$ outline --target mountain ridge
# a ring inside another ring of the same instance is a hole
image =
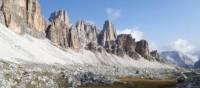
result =
[[[37,38],[40,39],[46,39],[50,40],[53,45],[63,50],[70,49],[71,49],[78,52],[82,49],[91,50],[89,51],[100,53],[104,53],[105,50],[107,54],[116,55],[121,58],[124,58],[124,56],[127,56],[133,59],[138,60],[142,57],[143,58],[150,61],[156,61],[160,62],[161,61],[159,57],[158,58],[158,53],[156,52],[152,55],[150,50],[149,47],[148,41],[145,40],[137,41],[129,34],[123,34],[117,35],[117,33],[116,29],[114,25],[110,20],[106,20],[103,26],[102,30],[93,24],[87,23],[86,21],[80,20],[77,21],[75,25],[70,23],[70,18],[68,17],[68,13],[64,10],[63,9],[52,12],[48,20],[44,19],[41,13],[41,9],[38,0],[22,0],[18,1],[6,0],[2,0],[1,5],[0,3],[2,10],[1,8],[0,13],[4,14],[0,18],[1,20],[5,20],[4,22],[2,21],[1,23],[16,33],[22,36],[27,34]],[[18,12],[14,11],[17,9],[21,11]]]
[[[193,67],[195,63],[191,58],[192,57],[190,57],[183,53],[176,51],[164,51],[160,53],[161,57],[169,62],[169,63],[174,64],[180,67],[188,68],[189,67]]]

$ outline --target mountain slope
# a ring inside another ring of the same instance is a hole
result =
[[[199,60],[196,62],[194,66],[195,68],[200,68],[200,56],[198,56],[199,57]],[[200,54],[199,54],[200,55]]]
[[[73,51],[75,50],[67,49],[66,52],[54,46],[46,39],[37,39],[32,37],[28,35],[24,35],[22,36],[15,33],[9,29],[4,26],[0,24],[0,58],[14,62],[18,63],[26,61],[34,63],[52,64],[56,63],[63,64],[83,64],[96,65],[100,65],[107,64],[105,65],[125,66],[131,66],[141,68],[172,68],[171,66],[165,65],[155,61],[150,62],[142,58],[142,56],[140,60],[135,60],[126,56],[123,58],[119,57],[115,55],[109,54],[105,52],[99,53],[94,53],[90,51],[83,49],[82,49],[78,52]]]
[[[194,65],[194,61],[188,56],[184,54],[177,51],[163,51],[165,52],[161,52],[161,57],[165,59],[170,63],[174,64],[181,67],[192,67]]]
[[[199,61],[195,63],[194,67],[196,68],[200,68],[200,59]]]

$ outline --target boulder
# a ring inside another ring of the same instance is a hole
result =
[[[109,42],[110,41],[115,41],[117,37],[116,29],[115,28],[111,21],[107,20],[106,20],[104,25],[103,28],[103,29],[100,33],[98,39],[98,43],[103,46],[105,46],[107,41]]]
[[[52,13],[50,18],[49,19],[50,23],[51,22],[47,29],[46,30],[46,37],[54,43],[55,45],[60,46],[63,48],[67,48],[68,46],[69,30],[70,26],[68,17],[64,10],[58,10],[60,11],[56,11]]]

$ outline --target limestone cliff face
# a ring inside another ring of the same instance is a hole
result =
[[[104,26],[103,25],[103,30],[101,31],[99,36],[98,43],[103,46],[107,45],[106,44],[106,42],[113,41],[115,41],[117,37],[116,29],[114,27],[111,21],[107,20],[106,19]]]
[[[37,0],[1,0],[0,5],[1,5],[0,14],[1,17],[0,18],[2,24],[4,24],[8,27],[12,29],[13,29],[13,31],[19,34],[22,34],[27,33],[32,35],[33,36],[40,38],[44,38],[45,36],[45,35],[44,31],[46,26],[46,22],[41,14],[41,10],[39,4]]]
[[[46,37],[50,40],[57,46],[62,46],[60,47],[65,48],[69,47],[68,43],[69,35],[69,27],[70,29],[69,19],[67,15],[64,10],[58,10],[60,11],[56,11],[52,13],[50,19],[49,17],[50,24],[46,30]]]
[[[134,40],[130,34],[120,34],[122,35],[118,35],[116,42],[117,42],[119,48],[124,50],[125,51],[135,51],[136,44],[135,39]]]
[[[118,36],[116,42],[118,46],[118,52],[122,52],[123,50],[123,53],[128,55],[129,56],[136,59],[140,57],[139,56],[136,52],[135,53],[136,43],[134,38],[132,38],[131,34],[121,34],[119,35]],[[122,51],[119,51],[120,50]]]
[[[79,37],[76,35],[78,35],[77,30],[75,27],[71,27],[70,31],[69,42],[69,46],[73,49],[77,50],[81,48],[81,43],[80,45]]]
[[[136,49],[135,49],[137,53],[138,53],[145,58],[149,58],[148,57],[150,54],[149,45],[147,41],[145,40],[140,40],[142,41],[138,41],[136,44]]]
[[[95,26],[86,22],[86,21],[79,20],[76,24],[76,28],[78,33],[78,35],[77,35],[79,38],[81,45],[84,47],[91,42],[97,44],[97,38],[99,31],[99,29]]]
[[[26,0],[26,4],[27,2],[26,7],[26,12],[28,12],[27,15],[27,22],[31,28],[33,28],[37,30],[38,31],[44,31],[44,30],[46,26],[45,20],[44,19],[41,13],[41,9],[39,4],[37,0]],[[24,4],[25,3],[21,4],[24,5]]]

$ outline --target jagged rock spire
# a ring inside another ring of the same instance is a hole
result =
[[[88,21],[79,20],[78,22],[77,20],[76,27],[78,32],[78,36],[82,46],[83,46],[83,47],[91,42],[98,44],[97,43],[97,36],[99,32],[97,27],[87,22]]]
[[[50,22],[55,22],[56,23],[57,22],[62,23],[66,25],[70,25],[68,14],[64,11],[66,10],[61,9],[63,10],[54,11],[56,12],[51,13],[51,15],[49,19]]]
[[[99,41],[98,41],[100,45],[105,46],[105,43],[108,41],[115,41],[117,37],[117,35],[116,30],[114,26],[110,20],[106,20],[104,24],[103,29],[100,34],[99,37]]]
[[[55,45],[60,46],[64,48],[67,48],[68,46],[69,30],[70,26],[68,17],[64,10],[60,10],[53,12],[50,17],[49,20],[51,22],[47,29],[46,30],[46,37],[54,43]]]

